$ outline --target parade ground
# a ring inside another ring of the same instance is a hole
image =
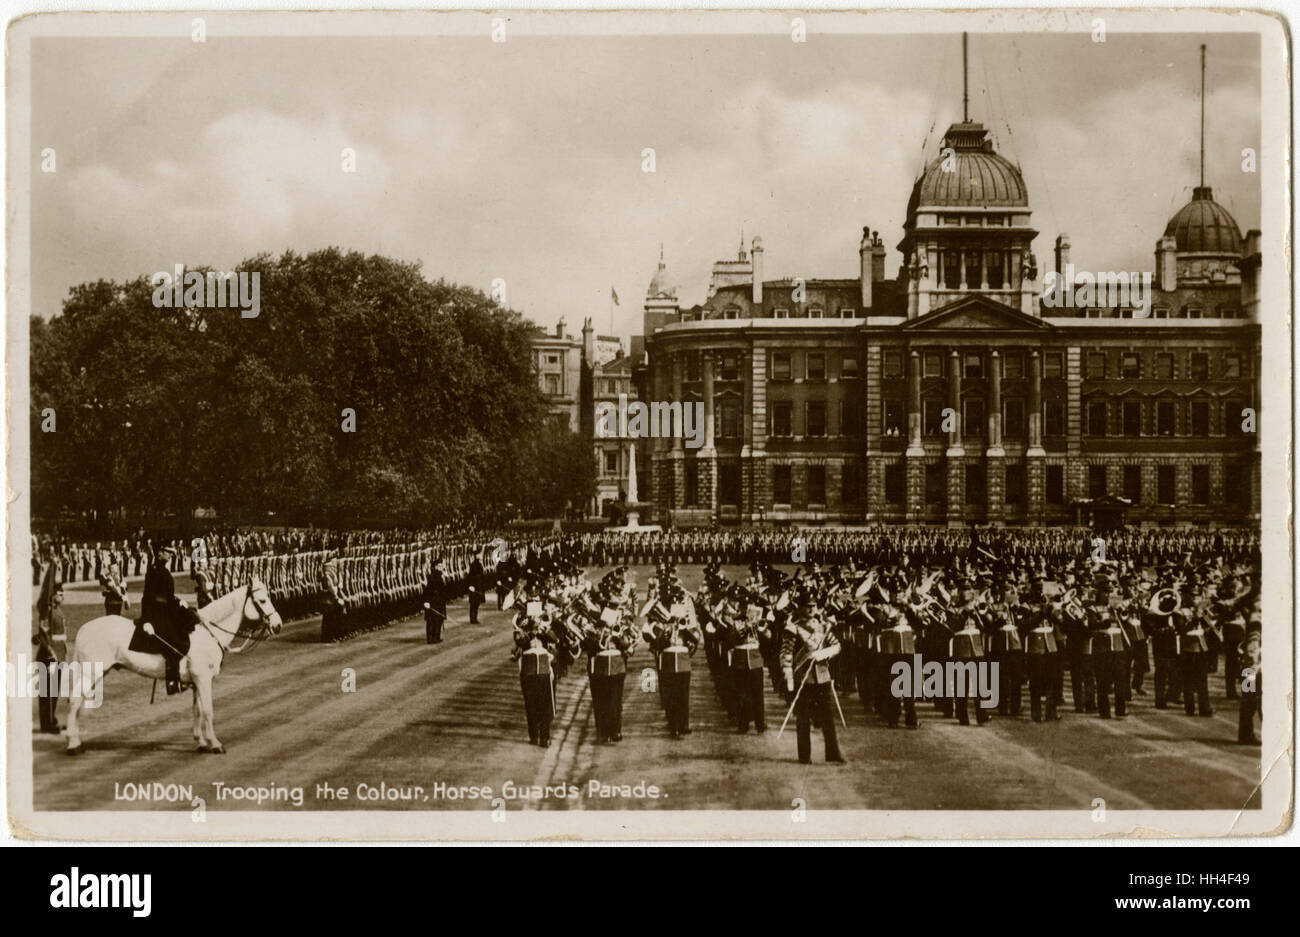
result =
[[[34,735],[34,807],[38,810],[191,809],[190,791],[212,810],[248,810],[260,805],[230,795],[231,788],[302,789],[304,809],[491,809],[491,800],[513,789],[505,809],[788,809],[798,799],[810,810],[1093,809],[1099,797],[1109,809],[1247,809],[1259,807],[1260,747],[1236,745],[1237,702],[1224,697],[1222,672],[1210,676],[1213,717],[1187,717],[1180,706],[1154,710],[1150,682],[1122,720],[1074,713],[1068,697],[1060,722],[1035,724],[1025,714],[967,727],[941,715],[931,702],[918,703],[919,729],[890,729],[864,710],[856,692],[838,691],[846,726],[838,734],[847,765],[825,765],[819,733],[814,732],[812,765],[797,763],[793,722],[778,740],[786,703],[766,686],[767,733],[738,735],[717,699],[702,649],[693,660],[690,700],[692,735],[671,739],[653,682],[652,656],[642,645],[628,662],[621,743],[597,743],[587,680],[581,662],[558,685],[551,746],[529,745],[517,666],[510,653],[513,612],[498,612],[493,594],[472,626],[464,600],[451,604],[442,644],[426,645],[423,619],[416,618],[334,644],[320,644],[320,618],[289,622],[281,635],[241,655],[228,655],[215,686],[215,728],[227,750],[223,755],[197,754],[190,732],[190,693],[167,698],[160,684],[151,704],[151,681],[119,670],[107,675],[103,706],[84,712],[85,755],[69,759],[64,736]],[[104,612],[98,586],[65,587],[70,648],[80,625]],[[700,566],[682,566],[682,581],[692,592],[702,580]],[[640,596],[653,569],[635,566]],[[263,809],[294,809],[284,798],[260,804]],[[729,579],[744,579],[743,567],[723,567]],[[191,589],[188,577],[178,576],[178,590]],[[58,719],[66,722],[66,701],[59,702]]]

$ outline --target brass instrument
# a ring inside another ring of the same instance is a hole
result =
[[[1071,588],[1062,594],[1058,604],[1065,614],[1077,621],[1083,621],[1086,617],[1084,609],[1076,593],[1076,589]]]
[[[1173,588],[1161,588],[1153,594],[1148,605],[1148,611],[1153,614],[1164,617],[1174,614],[1181,609],[1181,601],[1178,593]]]

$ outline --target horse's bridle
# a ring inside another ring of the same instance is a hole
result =
[[[235,638],[240,636],[245,630],[242,626],[244,622],[253,621],[258,627],[237,647],[224,647],[218,639],[217,644],[222,650],[223,659],[227,649],[232,653],[239,653],[253,645],[269,639],[270,629],[266,622],[267,617],[253,598],[254,588],[253,580],[251,576],[246,583],[246,594],[244,606],[241,610],[241,627],[232,631],[214,623],[200,620],[201,624],[211,633],[214,629]],[[247,612],[247,604],[252,601],[255,614],[250,616]]]

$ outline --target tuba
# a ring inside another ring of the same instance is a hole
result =
[[[1180,610],[1181,604],[1178,593],[1173,588],[1161,588],[1153,594],[1148,606],[1148,612],[1162,617],[1172,615]]]

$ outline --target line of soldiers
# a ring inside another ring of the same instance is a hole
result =
[[[69,541],[59,537],[33,535],[31,539],[32,585],[41,585],[43,572],[53,564],[57,581],[64,584],[100,581],[115,567],[118,574],[124,576],[143,576],[165,546],[173,550],[168,559],[169,569],[173,572],[183,572],[185,551],[178,540],[164,540],[142,539],[86,543]]]
[[[267,560],[290,560],[308,556],[319,562],[318,578],[314,589],[305,578],[292,579],[285,602],[292,612],[303,601],[320,608],[322,616],[321,641],[331,641],[412,617],[423,612],[426,622],[426,640],[432,644],[440,642],[447,601],[468,593],[471,597],[471,622],[475,621],[485,582],[487,567],[496,567],[496,555],[491,546],[476,542],[411,549],[396,549],[387,545],[369,548],[375,551],[367,555],[340,555],[340,551],[284,557],[234,558],[246,563]],[[275,569],[268,584],[278,608],[280,602]]]
[[[609,571],[593,586],[572,566],[555,567],[536,557],[502,604],[508,609],[518,603],[520,608],[515,617],[513,658],[518,661],[530,743],[544,747],[550,745],[550,731],[555,711],[555,689],[573,664],[585,654],[598,743],[616,743],[622,739],[622,713],[627,661],[637,646],[633,604],[634,584],[625,567]]]
[[[881,527],[870,529],[701,530],[601,533],[567,538],[566,550],[582,562],[596,565],[623,564],[703,563],[716,559],[729,564],[788,563],[792,558],[792,545],[798,545],[799,562],[890,564],[907,561],[913,564],[944,566],[978,555],[981,549],[1018,562],[1043,562],[1056,565],[1090,552],[1097,532],[1083,527],[956,529],[933,527]],[[1179,529],[1122,528],[1104,533],[1107,556],[1150,566],[1188,556],[1221,558],[1234,562],[1255,560],[1260,547],[1257,528]]]

